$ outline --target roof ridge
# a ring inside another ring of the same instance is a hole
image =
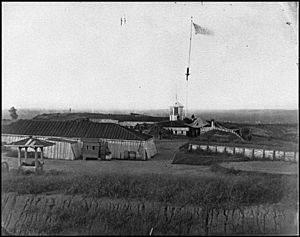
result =
[[[142,135],[142,136],[137,136],[139,135],[136,133],[140,133],[136,131],[134,131],[126,127],[119,125],[121,124],[111,123],[101,123],[102,125],[105,124],[112,126],[118,127],[128,132],[136,138],[140,140],[143,139],[141,140],[146,140],[144,139],[146,138],[142,137],[143,135],[147,135],[142,133]],[[91,121],[88,122],[95,124],[99,124],[99,123]]]
[[[137,137],[140,141],[140,139],[145,140],[143,138],[139,137],[129,129],[118,124],[115,125],[118,125],[120,127],[122,127],[120,128],[127,131],[135,137]]]
[[[139,139],[146,140],[143,136],[142,138],[143,135],[147,135],[148,134],[144,134],[130,129],[122,126],[120,125],[119,125],[121,128],[126,130],[133,135]],[[142,135],[142,136],[138,136],[137,132],[138,133]]]

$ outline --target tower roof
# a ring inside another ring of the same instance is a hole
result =
[[[176,101],[172,107],[185,107],[178,101]]]

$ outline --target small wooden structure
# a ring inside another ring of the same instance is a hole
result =
[[[55,145],[55,143],[50,142],[42,140],[36,138],[32,138],[31,135],[29,138],[23,139],[6,145],[4,146],[13,147],[17,147],[18,149],[18,168],[20,168],[24,170],[30,170],[35,172],[38,169],[43,169],[43,163],[44,165],[43,158],[43,148],[49,146]],[[27,152],[28,148],[33,148],[35,152],[35,159],[34,164],[30,164],[26,163],[27,157]],[[24,160],[22,163],[21,158],[21,151],[23,147],[25,150],[25,155]],[[38,159],[38,147],[40,150],[40,162]]]
[[[99,160],[106,160],[107,158],[106,156],[110,153],[108,147],[108,143],[104,141],[102,141],[98,139],[91,139],[83,138],[83,142],[82,155],[84,160],[86,160],[86,158],[96,158]]]

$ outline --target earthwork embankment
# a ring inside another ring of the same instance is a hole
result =
[[[260,205],[235,209],[211,209],[207,210],[194,206],[179,206],[169,205],[165,203],[134,201],[103,198],[99,199],[87,198],[78,195],[72,196],[59,194],[41,195],[19,195],[15,193],[6,193],[2,195],[2,226],[10,233],[17,235],[64,234],[83,234],[87,235],[94,234],[142,234],[147,235],[153,227],[153,235],[158,234],[191,234],[204,235],[219,234],[226,235],[244,233],[253,234],[292,233],[296,233],[297,228],[296,210],[287,206],[278,204],[266,205]]]

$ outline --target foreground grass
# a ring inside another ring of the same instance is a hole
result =
[[[218,206],[230,206],[234,207],[242,205],[249,205],[265,203],[276,203],[281,201],[285,201],[292,204],[296,202],[298,196],[297,183],[297,177],[271,174],[252,174],[240,172],[230,172],[218,174],[214,177],[205,177],[200,179],[189,177],[179,177],[163,175],[117,175],[113,174],[93,175],[83,175],[77,176],[54,171],[41,174],[11,174],[2,175],[2,192],[16,192],[20,194],[40,194],[48,192],[54,192],[72,195],[83,195],[94,198],[100,198],[104,197],[154,201],[179,205]]]
[[[115,175],[111,174],[95,175],[74,175],[53,171],[37,174],[8,173],[2,176],[2,192],[16,192],[20,194],[41,194],[49,192],[63,193],[69,195],[81,195],[92,198],[101,198],[106,197],[112,200],[137,201],[152,203],[159,203],[164,206],[175,206],[179,207],[190,206],[196,206],[202,208],[202,212],[197,215],[190,213],[179,215],[166,215],[154,210],[143,213],[138,212],[133,209],[109,209],[103,208],[99,211],[88,211],[83,202],[74,202],[66,209],[60,210],[56,213],[52,213],[54,222],[49,223],[42,220],[37,220],[36,225],[31,231],[38,234],[91,235],[95,234],[122,235],[148,235],[151,228],[154,228],[154,234],[163,235],[187,235],[195,233],[199,235],[218,234],[285,234],[289,231],[295,232],[290,225],[289,219],[285,219],[280,228],[276,228],[276,224],[258,224],[243,216],[243,225],[232,219],[229,224],[231,229],[226,228],[219,230],[210,226],[217,213],[227,218],[229,214],[240,210],[242,214],[247,207],[263,204],[283,203],[289,209],[296,210],[296,201],[298,200],[297,177],[271,174],[250,174],[237,171],[232,169],[224,170],[215,165],[210,168],[217,173],[215,177],[196,178],[161,175]]]

